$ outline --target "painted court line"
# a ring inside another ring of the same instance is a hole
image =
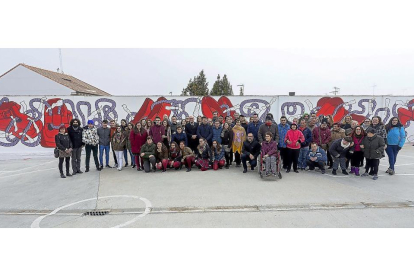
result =
[[[115,226],[111,228],[119,228],[124,227],[131,224],[135,222],[139,219],[145,216],[150,213],[152,209],[152,205],[150,201],[148,199],[130,195],[117,195],[115,196],[106,196],[98,198],[91,198],[79,201],[62,206],[57,208],[48,214],[39,217],[31,223],[31,228],[40,228],[40,222],[45,218],[49,216],[51,216],[55,214],[61,210],[66,208],[77,204],[94,200],[109,198],[131,198],[138,199],[144,202],[145,204],[145,211],[141,214],[126,222]]]

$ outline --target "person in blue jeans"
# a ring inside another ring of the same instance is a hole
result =
[[[404,145],[406,138],[405,130],[403,126],[397,117],[393,117],[385,127],[387,134],[387,145],[386,152],[388,156],[389,162],[389,166],[390,166],[386,172],[391,175],[395,175],[395,168],[394,168],[397,158],[398,153]]]
[[[310,146],[310,144],[312,141],[312,134],[311,130],[307,127],[307,123],[305,119],[303,117],[301,120],[300,118],[300,123],[299,130],[303,133],[305,140],[305,141],[301,143],[301,146],[299,154],[298,165],[301,170],[303,170],[306,168],[307,164],[306,156]]]
[[[109,161],[110,141],[110,129],[108,126],[108,121],[103,119],[102,124],[102,125],[97,131],[99,138],[99,153],[100,169],[104,168],[103,167],[103,154],[105,150],[106,166],[107,168],[111,168],[113,167],[109,166]]]

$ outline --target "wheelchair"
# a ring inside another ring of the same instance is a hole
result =
[[[282,179],[281,168],[281,159],[280,152],[278,149],[276,157],[276,171],[274,176],[270,171],[269,173],[271,174],[268,176],[277,177],[280,179]],[[258,158],[259,158],[258,172],[261,178],[263,178],[265,175],[266,177],[266,166],[265,161],[263,157],[263,153],[261,151],[261,153]]]

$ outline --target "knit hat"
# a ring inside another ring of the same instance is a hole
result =
[[[88,120],[88,122],[86,123],[90,124],[94,124],[94,121],[92,120]]]
[[[267,115],[265,120],[267,121],[268,120],[272,121],[273,119],[272,115],[269,114]]]
[[[370,133],[375,134],[376,132],[376,130],[374,128],[370,127],[365,131],[368,133]]]
[[[352,142],[352,138],[348,136],[344,137],[343,139],[348,142]]]

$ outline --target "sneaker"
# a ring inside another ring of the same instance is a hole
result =
[[[375,174],[373,177],[373,180],[377,180],[378,178],[377,174],[376,176]]]
[[[66,178],[66,177],[62,172],[60,176],[62,178]]]
[[[349,174],[346,170],[342,170],[342,174],[346,175],[350,175]]]
[[[321,173],[324,174],[325,174],[325,170],[322,170]]]
[[[362,174],[361,177],[365,177],[370,175],[366,172]]]
[[[191,168],[187,168],[186,172],[190,172],[191,170]]]
[[[391,169],[389,167],[385,173],[389,173]]]
[[[244,168],[243,173],[247,173],[247,169],[245,169]]]
[[[89,172],[89,168],[86,168],[85,172]]]
[[[69,172],[67,173],[66,174],[67,177],[71,177],[73,175],[71,174]]]
[[[79,170],[80,171],[77,171],[78,174],[82,174],[83,172]]]
[[[112,166],[108,165],[104,166],[107,168],[112,168]]]
[[[289,173],[291,171],[288,169],[287,168],[286,173]]]
[[[395,171],[391,169],[389,169],[389,175],[394,175],[395,173]]]
[[[299,171],[298,170],[294,170],[295,173],[299,173]]]
[[[116,169],[118,166],[118,164],[116,162],[114,166]]]
[[[337,173],[335,169],[332,170],[332,175],[337,175]]]

